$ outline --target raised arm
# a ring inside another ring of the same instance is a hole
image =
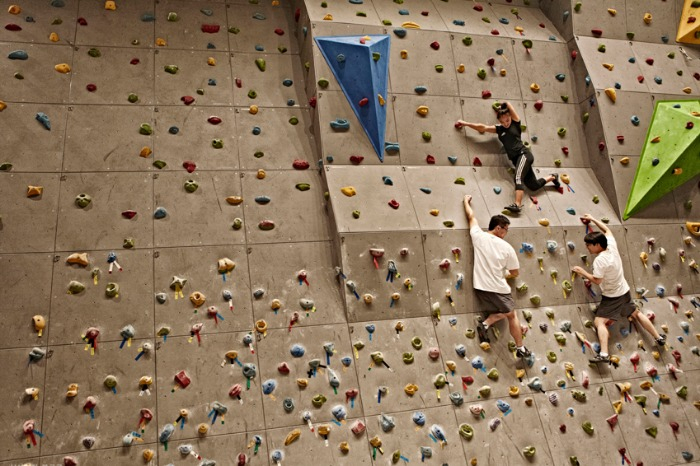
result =
[[[610,231],[604,223],[587,213],[582,217],[580,218],[593,222],[600,230],[603,234],[607,236]]]
[[[495,125],[487,125],[480,123],[475,123],[467,122],[463,120],[458,120],[455,124],[456,128],[460,129],[463,127],[468,127],[472,129],[477,131],[482,134],[486,132],[491,133],[496,133],[496,129]]]
[[[519,116],[512,104],[509,102],[504,102],[506,105],[509,111],[512,120],[516,122],[519,122],[520,120]]]
[[[470,229],[474,227],[479,227],[478,222],[476,218],[472,208],[470,204],[472,199],[472,195],[465,195],[464,200],[464,204],[465,212],[467,217],[468,223]]]

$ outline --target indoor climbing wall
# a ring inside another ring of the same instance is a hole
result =
[[[622,217],[638,164],[660,158],[681,129],[690,152],[672,149],[687,176],[700,166],[692,151],[700,128],[697,109],[700,51],[673,43],[678,23],[694,11],[682,1],[506,0],[483,3],[464,0],[251,0],[185,1],[24,0],[0,2],[0,194],[0,300],[4,305],[0,360],[8,370],[1,422],[0,465],[219,465],[524,464],[691,464],[700,458],[700,330],[694,317],[700,307],[700,228],[698,176],[626,221]],[[472,287],[473,254],[461,198],[469,193],[481,227],[513,199],[512,171],[496,137],[454,127],[455,120],[494,123],[493,103],[510,100],[519,113],[540,177],[559,172],[563,187],[529,193],[506,238],[518,253],[521,275],[511,283],[530,358],[517,360],[507,327],[501,323],[490,332],[491,344],[480,344],[475,331],[479,311]],[[601,290],[570,273],[571,266],[592,266],[583,242],[582,213],[604,219],[618,240],[628,282],[642,310],[669,339],[664,349],[639,328],[623,322],[610,328],[614,365],[590,364],[598,341],[591,320]],[[658,135],[649,131],[657,100],[669,100],[681,128],[667,121]]]

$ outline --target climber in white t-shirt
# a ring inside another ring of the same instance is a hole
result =
[[[602,295],[602,300],[596,312],[594,322],[597,332],[601,349],[595,360],[603,362],[609,362],[608,344],[609,334],[608,327],[621,318],[626,318],[631,321],[639,323],[655,340],[659,347],[665,347],[666,341],[666,335],[658,333],[653,324],[639,309],[632,300],[630,293],[630,288],[624,276],[623,266],[614,236],[606,225],[589,214],[585,214],[581,219],[593,223],[599,228],[601,232],[591,232],[584,237],[584,241],[589,252],[597,255],[593,263],[593,274],[576,265],[571,271],[578,274],[600,286]]]
[[[521,357],[530,356],[530,351],[522,344],[522,332],[519,320],[515,312],[515,304],[506,278],[517,277],[519,273],[519,264],[517,256],[512,246],[503,239],[507,234],[510,222],[508,218],[502,215],[496,215],[491,218],[488,232],[484,232],[480,227],[470,204],[472,196],[466,195],[464,199],[464,206],[470,230],[474,251],[473,285],[481,310],[487,313],[487,318],[479,322],[478,331],[480,342],[489,341],[487,332],[491,325],[503,319],[508,319],[509,330],[516,343],[516,356]]]

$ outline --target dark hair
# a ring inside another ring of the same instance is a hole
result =
[[[608,244],[606,236],[600,232],[593,232],[587,234],[584,238],[584,242],[587,244],[591,244],[593,245],[598,244],[602,249],[607,249]]]
[[[489,224],[488,230],[493,231],[497,226],[504,227],[510,224],[510,221],[506,216],[499,214],[491,217]]]
[[[511,113],[510,112],[507,103],[502,103],[498,109],[496,110],[497,118],[500,118],[500,116]]]

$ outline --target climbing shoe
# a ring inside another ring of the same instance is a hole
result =
[[[550,175],[554,177],[554,178],[552,182],[555,187],[555,188],[559,189],[561,186],[561,184],[559,180],[559,176],[558,173],[553,173]]]
[[[522,209],[520,205],[519,207],[518,205],[514,203],[512,204],[507,206],[504,208],[512,213],[520,213]]]
[[[487,330],[482,320],[479,320],[477,326],[477,332],[480,343],[489,342],[490,342],[490,340],[487,334]]]
[[[592,361],[597,362],[610,363],[610,357],[608,356],[603,356],[599,354],[598,353]]]
[[[665,334],[661,334],[659,338],[655,340],[658,346],[663,348],[666,344],[666,338],[667,338]]]
[[[525,358],[530,356],[532,351],[528,350],[524,345],[521,350],[521,348],[517,348],[516,351],[516,356],[520,358]]]

